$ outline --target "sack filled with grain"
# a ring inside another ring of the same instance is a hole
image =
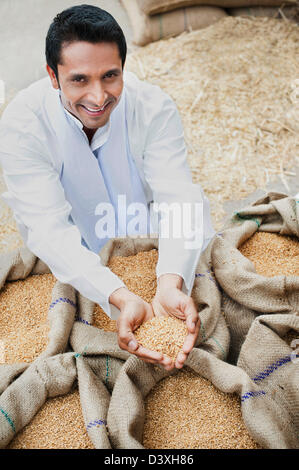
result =
[[[193,348],[186,362],[185,374],[181,371],[170,375],[133,357],[129,358],[121,369],[116,381],[112,395],[107,419],[111,444],[116,448],[155,448],[159,449],[174,448],[265,448],[280,449],[299,448],[297,435],[299,428],[297,409],[299,404],[298,387],[298,364],[290,360],[295,351],[280,336],[291,324],[298,337],[299,331],[299,318],[294,315],[285,315],[275,324],[276,330],[272,330],[273,324],[270,319],[265,329],[265,344],[262,339],[264,331],[259,330],[255,339],[256,330],[254,327],[244,345],[238,366],[230,364],[199,348]],[[161,388],[165,390],[163,399],[156,403]],[[264,354],[264,347],[268,348],[269,354]],[[128,410],[131,406],[132,413],[128,416]],[[254,346],[257,354],[253,354]]]
[[[201,328],[196,345],[187,359],[186,366],[222,393],[238,395],[238,403],[222,398],[231,403],[233,416],[240,416],[240,406],[246,428],[249,434],[243,442],[237,439],[235,445],[261,446],[268,448],[298,448],[298,423],[295,416],[298,405],[298,395],[293,378],[287,386],[289,374],[297,378],[291,359],[294,350],[283,338],[291,328],[298,335],[298,276],[277,276],[270,278],[257,274],[253,265],[237,248],[258,230],[289,236],[299,236],[298,211],[295,199],[271,193],[263,199],[236,214],[221,233],[217,234],[208,246],[198,262],[192,295],[200,315]],[[40,357],[23,370],[23,365],[0,366],[0,446],[5,448],[22,428],[32,420],[49,398],[70,393],[77,379],[84,424],[90,440],[95,448],[143,448],[147,441],[143,439],[144,419],[144,400],[159,382],[173,375],[175,371],[167,372],[160,367],[147,364],[136,357],[119,348],[114,326],[105,320],[99,320],[100,313],[95,304],[74,291],[68,286],[63,285],[60,293],[61,309],[69,305],[66,299],[73,295],[76,300],[76,317],[68,315],[73,325],[68,339],[71,351],[49,357]],[[154,293],[153,276],[158,245],[158,239],[111,239],[100,253],[103,264],[112,267],[119,273],[124,272],[127,277],[130,289],[139,289],[143,281],[148,301]],[[231,353],[236,354],[234,365],[226,362],[230,343],[227,323],[233,338]],[[143,256],[147,257],[151,266],[144,276]],[[217,444],[221,447],[226,442],[219,437]],[[4,378],[9,366],[9,380]],[[205,446],[204,441],[196,441],[198,445]],[[226,304],[225,297],[231,304]]]
[[[227,11],[231,16],[256,17],[284,18],[297,22],[299,18],[298,13],[299,13],[298,6],[291,6],[280,5],[276,6],[252,6],[244,7],[228,8]]]
[[[287,341],[286,337],[290,329],[297,338],[299,334],[298,301],[298,277],[288,276],[287,300],[280,296],[280,281],[275,278],[259,280],[267,284],[254,292],[257,281],[251,282],[252,271],[258,277],[252,266],[248,278],[248,266],[251,262],[247,259],[245,268],[243,263],[239,269],[231,255],[234,250],[245,260],[244,256],[235,248],[255,234],[259,225],[264,234],[299,235],[298,209],[293,198],[272,193],[235,215],[223,232],[216,235],[199,260],[192,297],[202,301],[197,305],[202,323],[199,341],[188,357],[186,365],[194,374],[189,381],[190,393],[185,401],[185,423],[180,421],[180,407],[182,403],[177,396],[170,393],[174,385],[182,397],[186,391],[186,377],[181,373],[168,373],[158,367],[147,365],[133,356],[129,357],[117,375],[108,411],[107,421],[110,442],[114,448],[239,448],[299,448],[297,436],[299,429],[297,411],[299,402],[297,356],[293,344]],[[237,364],[231,364],[222,360],[216,330],[212,332],[205,317],[209,311],[212,318],[206,317],[211,321],[220,310],[222,296],[227,295],[218,279],[223,277],[219,266],[230,271],[224,279],[235,291],[246,298],[246,287],[252,290],[250,297],[258,306],[260,293],[263,304],[267,302],[272,315],[260,315],[260,311],[250,312],[247,319],[240,302],[226,319],[234,325],[232,331],[240,332],[240,352]],[[157,395],[155,391],[163,386],[164,382],[166,394],[165,404],[160,402],[158,417],[152,404]],[[213,351],[206,347],[203,332],[206,328],[210,335],[210,346],[218,348]],[[278,302],[291,306],[280,314],[273,307]],[[247,323],[247,335],[236,327],[238,321]],[[207,428],[208,436],[201,429],[204,418],[212,425]],[[114,245],[112,241],[104,256],[109,257]],[[225,413],[226,419],[219,421],[219,416]],[[206,401],[206,396],[210,395],[211,403]],[[151,341],[153,333],[148,329]],[[274,282],[271,290],[266,290]],[[133,252],[128,248],[127,255]],[[269,300],[272,293],[275,298]],[[154,247],[148,244],[147,249]],[[128,420],[128,409],[131,413]],[[209,308],[212,304],[215,310]],[[201,410],[204,405],[207,409]]]
[[[65,350],[75,314],[75,296],[70,287],[57,281],[45,264],[24,247],[0,256],[0,308],[1,312],[0,321],[0,341],[1,349],[0,364],[6,364],[31,363],[40,356],[49,357]],[[62,303],[67,303],[67,308],[61,309]]]
[[[133,42],[139,46],[143,46],[149,43],[163,39],[176,36],[186,31],[201,29],[215,23],[228,14],[223,9],[213,6],[198,6],[187,8],[179,9],[169,12],[152,16],[148,16],[142,11],[138,0],[122,0],[123,5],[127,11],[131,24],[133,32]]]
[[[111,448],[106,426],[111,393],[120,370],[131,354],[119,348],[114,324],[107,328],[107,317],[99,307],[75,291],[72,287],[51,279],[47,289],[53,287],[52,295],[41,296],[39,305],[44,317],[47,310],[49,323],[48,342],[42,349],[35,349],[33,354],[29,357],[26,343],[20,342],[18,354],[10,352],[13,359],[0,366],[0,444],[3,448],[11,442],[12,448],[28,444],[30,438],[35,446],[39,423],[43,422],[48,409],[52,409],[49,400],[57,396],[70,393],[77,378],[83,417],[86,429],[93,445],[98,448]],[[130,289],[149,302],[154,297],[156,285],[155,274],[158,243],[157,239],[139,238],[135,239],[118,239],[110,240],[100,253],[103,265],[107,265],[122,277]],[[15,280],[14,289],[11,295],[11,301],[16,301],[16,293],[25,304],[20,303],[19,322],[18,327],[22,336],[22,309],[25,317],[28,313],[25,305],[29,298],[33,300],[32,287],[41,292],[40,278],[31,274],[51,276],[48,272],[48,268],[29,252],[25,247],[3,256],[1,260],[2,276],[0,280],[2,288],[2,302],[7,301],[5,280]],[[218,304],[213,301],[217,287],[215,282],[214,288],[207,291],[202,310],[203,314],[202,330],[198,343],[202,343],[203,348],[224,359],[227,355],[229,344],[228,330]],[[200,276],[195,279],[194,299],[198,309],[202,302],[202,298],[196,288],[199,282]],[[203,262],[200,269],[208,271],[208,266]],[[36,336],[36,342],[41,340],[39,332]],[[11,303],[10,308],[16,310],[16,305]],[[61,442],[56,444],[64,447],[65,441]],[[129,436],[127,446],[131,445]],[[126,409],[130,415],[132,409]]]
[[[278,193],[270,193],[251,205],[235,213],[233,217],[228,221],[220,236],[216,236],[212,242],[211,253],[211,260],[215,275],[222,292],[222,308],[230,333],[231,340],[230,345],[229,362],[236,363],[243,343],[252,323],[258,315],[279,313],[296,315],[299,309],[299,275],[298,271],[299,263],[299,207],[294,198]],[[265,271],[268,265],[268,273]]]
[[[296,0],[290,0],[286,1],[278,0],[139,0],[140,7],[143,12],[148,15],[154,15],[154,14],[167,12],[179,8],[183,8],[192,6],[197,5],[210,5],[222,7],[226,8],[231,7],[261,6],[277,6],[279,7],[284,4],[296,4]]]
[[[192,295],[200,312],[201,328],[196,348],[190,353],[186,366],[199,376],[194,380],[194,388],[205,379],[211,393],[219,401],[210,404],[214,411],[214,420],[224,408],[229,414],[227,419],[218,426],[216,434],[208,440],[200,431],[188,441],[184,440],[184,447],[225,447],[230,439],[231,448],[296,448],[298,429],[295,417],[298,401],[296,394],[296,374],[290,383],[285,395],[276,391],[280,384],[282,372],[286,378],[295,371],[290,359],[293,349],[281,338],[291,327],[298,335],[299,329],[299,318],[293,313],[280,316],[276,314],[278,334],[272,334],[271,341],[261,342],[261,335],[257,335],[254,319],[250,318],[252,326],[243,345],[240,357],[240,364],[235,365],[225,362],[228,340],[227,331],[220,312],[222,292],[218,287],[212,263],[214,243],[225,238],[225,233],[217,235],[200,258],[196,271],[195,283]],[[85,326],[91,322],[92,304],[87,308],[82,305],[81,320],[76,323],[72,331],[71,342],[73,349],[82,352],[78,369],[79,387],[86,422],[98,422],[93,418],[98,412],[98,421],[107,423],[110,445],[114,448],[142,448],[146,445],[153,445],[146,426],[144,404],[159,382],[173,376],[176,372],[167,372],[159,367],[149,365],[117,348],[112,326],[99,334],[93,326]],[[157,240],[128,240],[110,240],[101,253],[103,264],[113,257],[120,274],[127,257],[131,267],[135,256],[147,255],[153,260],[151,252],[157,248]],[[291,197],[280,204],[279,214],[284,213],[284,218],[272,216],[276,212],[267,199],[260,210],[267,215],[263,228],[280,230],[287,233],[292,229],[297,230],[297,220],[293,213]],[[104,404],[100,408],[95,401],[99,398],[96,391],[99,377],[112,393],[107,409],[107,416],[103,419]],[[131,288],[140,285],[142,278],[148,279],[148,296],[152,290],[152,278],[140,270],[135,270]],[[177,405],[173,403],[173,414],[169,419],[176,435],[182,436],[184,432],[179,423]],[[191,399],[190,406],[186,411],[194,427],[200,421],[198,401],[193,404]],[[177,440],[157,441],[161,448],[179,445]],[[93,429],[92,439],[95,443],[100,431],[104,433],[104,426]],[[101,359],[101,368],[97,355],[102,346],[107,353]],[[232,222],[234,230],[240,230],[239,224]],[[153,338],[152,326],[148,330],[151,342]],[[256,378],[261,376],[268,379],[260,383]],[[253,220],[244,220],[249,224],[251,234]],[[237,219],[244,221],[240,210]],[[265,348],[263,360],[258,359]],[[116,371],[116,358],[120,359]],[[167,409],[172,405],[169,399]],[[249,353],[251,361],[246,361]],[[87,327],[91,332],[87,336]],[[85,409],[84,402],[89,404]],[[89,406],[94,402],[94,408]],[[258,344],[254,345],[255,338]]]

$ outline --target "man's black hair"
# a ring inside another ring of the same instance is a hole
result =
[[[52,68],[58,80],[58,69],[57,65],[61,63],[61,52],[63,43],[75,41],[85,41],[93,43],[106,42],[112,42],[117,44],[123,68],[126,59],[127,47],[125,37],[121,28],[113,16],[106,11],[98,7],[84,4],[82,5],[74,6],[67,9],[58,14],[54,19],[49,28],[46,39],[46,58],[47,64]]]

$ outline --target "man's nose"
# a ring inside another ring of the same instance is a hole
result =
[[[104,105],[107,95],[102,85],[103,84],[98,83],[93,85],[89,91],[88,98],[90,102],[90,104],[100,107]]]

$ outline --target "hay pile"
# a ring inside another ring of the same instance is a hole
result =
[[[264,188],[268,182],[280,176],[288,193],[288,178],[294,177],[290,170],[299,160],[298,154],[299,146],[298,133],[286,123],[285,114],[293,106],[292,97],[294,82],[299,76],[299,25],[290,22],[271,18],[256,18],[228,17],[207,28],[155,43],[136,50],[128,58],[127,67],[141,78],[159,86],[174,99],[182,117],[188,149],[188,156],[194,182],[200,183],[211,202],[213,222],[218,230],[225,214],[223,203],[228,200],[246,197],[258,188]]]

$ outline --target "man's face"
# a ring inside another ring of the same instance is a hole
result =
[[[96,129],[105,125],[108,121],[111,113],[118,103],[120,99],[123,88],[123,81],[122,64],[117,44],[104,42],[94,44],[83,41],[75,41],[62,47],[61,56],[62,65],[58,64],[58,75],[59,85],[56,79],[55,74],[48,65],[47,68],[49,74],[54,88],[58,89],[60,85],[62,103],[67,110],[81,121],[84,127],[88,129]]]

